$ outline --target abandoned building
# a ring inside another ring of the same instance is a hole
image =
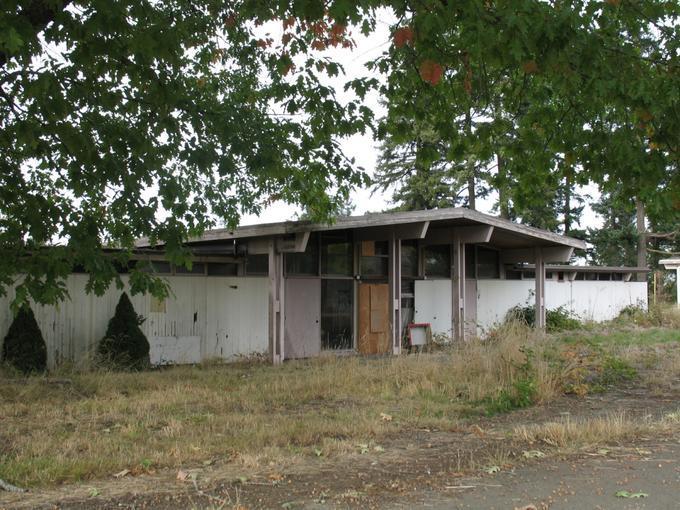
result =
[[[154,271],[167,277],[173,296],[161,301],[147,295],[130,296],[137,312],[146,318],[142,327],[149,340],[153,363],[193,363],[212,358],[235,359],[264,353],[274,362],[329,353],[400,354],[408,323],[429,324],[433,332],[459,340],[482,333],[503,320],[510,307],[535,305],[537,327],[545,326],[545,310],[563,307],[581,320],[610,320],[626,305],[647,305],[647,283],[635,277],[647,268],[566,266],[575,249],[585,249],[585,242],[462,208],[375,214],[341,218],[331,225],[299,221],[245,226],[235,230],[216,229],[188,242],[194,260],[191,269],[171,266],[163,257],[162,247],[151,247],[140,241],[138,257],[152,260]],[[113,287],[100,297],[84,293],[87,275],[74,273],[66,281],[71,299],[58,306],[32,306],[48,346],[49,366],[84,356],[101,339],[121,293]],[[11,290],[0,307],[0,340],[5,335],[11,321],[9,303],[13,297]]]

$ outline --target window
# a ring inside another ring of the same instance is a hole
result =
[[[318,240],[318,236],[312,234],[309,239],[304,253],[285,253],[285,270],[287,275],[307,275],[314,276],[318,275],[319,260]]]
[[[208,276],[236,276],[238,273],[238,264],[234,263],[207,263],[207,272]]]
[[[352,244],[348,234],[342,232],[340,233],[325,234],[321,236],[320,248],[321,254],[321,274],[333,276],[353,276],[353,253]]]
[[[403,241],[401,247],[401,276],[414,277],[418,276],[418,251],[417,244],[414,242]]]
[[[512,267],[510,267],[506,266],[505,273],[505,279],[508,280],[521,280],[522,278],[522,272]]]
[[[432,245],[426,247],[424,251],[424,257],[425,275],[429,277],[441,277],[450,278],[451,274],[451,260],[450,245]]]
[[[246,256],[246,275],[267,275],[269,268],[269,256],[266,254],[261,254],[253,255],[251,254]]]
[[[477,276],[475,269],[476,261],[476,249],[475,245],[465,245],[465,277],[472,279],[476,278]]]
[[[149,263],[141,270],[148,272],[162,274],[172,274],[172,268],[170,262],[160,261],[147,262]]]
[[[621,273],[612,273],[611,276],[613,281],[623,281],[623,274]]]
[[[575,276],[575,280],[580,281],[584,280],[584,273],[580,272],[577,272]]]
[[[205,275],[205,263],[200,263],[194,262],[189,270],[185,265],[179,266],[175,266],[175,274],[182,274],[201,275]]]
[[[347,279],[323,279],[321,291],[321,341],[322,349],[330,350],[351,349],[353,345],[353,297],[354,281]]]
[[[361,276],[385,277],[388,275],[389,257],[389,245],[387,241],[362,241],[361,246],[360,271]]]
[[[598,280],[603,281],[610,281],[611,279],[611,273],[599,273]]]
[[[585,280],[590,281],[594,281],[598,280],[598,274],[596,273],[585,273]]]
[[[498,251],[480,246],[477,249],[477,277],[481,279],[496,279],[500,278],[499,269],[499,256]]]

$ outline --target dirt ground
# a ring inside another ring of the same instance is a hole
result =
[[[518,425],[543,423],[566,417],[588,418],[624,410],[632,417],[660,416],[679,410],[680,392],[676,388],[660,394],[635,385],[610,392],[582,397],[564,396],[551,403],[492,417],[475,417],[449,430],[413,430],[379,444],[357,445],[357,454],[339,457],[306,457],[284,465],[273,465],[254,471],[217,459],[208,465],[189,466],[181,472],[166,470],[135,477],[112,478],[20,494],[0,493],[0,508],[117,508],[139,509],[146,508],[401,508],[414,507],[437,508],[513,508],[533,504],[540,508],[569,508],[577,502],[568,498],[580,492],[586,481],[593,481],[590,494],[604,494],[606,501],[598,504],[594,498],[585,502],[584,508],[672,508],[663,505],[663,501],[674,501],[678,490],[680,437],[640,438],[626,444],[609,443],[606,454],[580,450],[565,457],[543,444],[540,449],[548,454],[540,459],[524,459],[522,452],[536,447],[509,437],[509,431]],[[661,465],[647,498],[618,498],[610,494],[615,488],[633,493],[647,489],[644,483],[625,483],[627,473],[644,473],[640,465]],[[488,466],[498,466],[500,472],[488,473]]]

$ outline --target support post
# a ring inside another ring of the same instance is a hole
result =
[[[535,251],[535,327],[538,329],[545,329],[546,324],[545,309],[545,263],[542,249],[536,246]]]
[[[680,309],[680,266],[676,266],[676,294],[677,308]]]
[[[452,322],[453,336],[455,341],[465,340],[465,245],[462,241],[458,233],[454,232],[453,238],[452,261]]]
[[[390,257],[389,276],[390,288],[392,331],[392,353],[397,355],[401,353],[401,291],[401,240],[393,233],[391,238],[390,247]]]
[[[283,269],[283,255],[276,250],[276,241],[272,238],[268,242],[269,269],[268,273],[269,279],[269,351],[270,359],[273,364],[278,364],[282,362],[284,358],[283,347],[284,324],[283,311],[283,296],[284,292]]]

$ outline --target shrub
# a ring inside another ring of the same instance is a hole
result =
[[[44,339],[30,307],[24,306],[19,311],[15,317],[3,342],[2,355],[3,360],[23,373],[44,372],[47,366],[47,351]]]
[[[140,327],[145,319],[136,313],[127,293],[123,293],[116,307],[115,313],[109,322],[105,336],[98,344],[97,352],[100,362],[111,367],[138,370],[146,368],[150,365],[149,353],[150,349],[149,342]]]
[[[561,305],[559,308],[546,310],[546,331],[553,332],[578,329],[582,324],[576,318],[572,317],[569,311]],[[512,308],[507,312],[505,320],[506,322],[514,320],[524,323],[532,328],[535,324],[535,307],[530,305],[522,306],[519,305]]]
[[[629,305],[620,310],[619,315],[613,321],[624,325],[631,324],[642,327],[659,327],[676,328],[680,327],[680,313],[674,305],[662,304],[650,304],[647,309],[642,304]]]

